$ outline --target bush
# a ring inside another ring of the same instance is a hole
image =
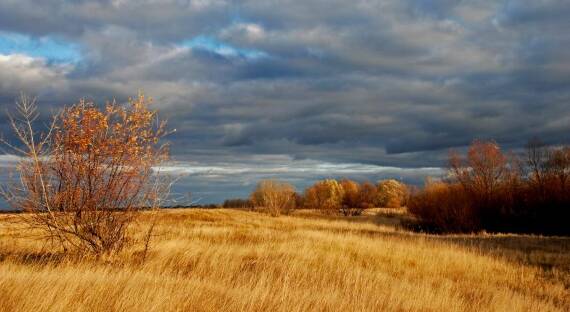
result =
[[[41,134],[34,133],[33,122],[38,117],[36,103],[23,95],[17,107],[21,116],[14,118],[10,117],[12,126],[23,147],[14,149],[22,158],[17,167],[19,179],[2,188],[2,196],[13,208],[27,212],[21,215],[24,222],[43,233],[41,237],[58,244],[65,250],[87,251],[97,254],[120,251],[128,240],[128,232],[140,209],[158,207],[162,195],[166,193],[169,185],[160,180],[153,168],[168,158],[167,146],[159,145],[159,139],[165,135],[165,124],[157,121],[157,113],[148,109],[145,97],[141,95],[126,106],[120,106],[114,103],[107,104],[103,109],[84,101],[66,108],[53,118],[53,122],[48,132]],[[6,142],[11,147],[15,146]]]
[[[408,211],[420,218],[421,222],[420,227],[424,230],[432,232],[469,232],[479,229],[479,224],[477,218],[461,185],[441,182],[428,182],[423,190],[412,196],[408,204]]]

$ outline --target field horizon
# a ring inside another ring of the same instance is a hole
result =
[[[0,214],[0,275],[1,311],[36,311],[59,310],[92,311],[177,311],[184,310],[207,311],[386,311],[566,311],[570,309],[570,237],[506,234],[481,234],[433,235],[409,232],[398,225],[407,213],[402,209],[369,209],[363,216],[353,217],[324,216],[312,210],[298,210],[290,216],[273,217],[241,209],[169,209],[160,211],[154,216],[146,211],[133,229],[135,237],[156,217],[156,229],[151,248],[143,263],[139,246],[132,246],[115,256],[97,259],[51,252],[46,244],[36,240],[32,233],[11,222],[17,215]]]

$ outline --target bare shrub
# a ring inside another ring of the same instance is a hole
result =
[[[294,186],[288,183],[275,180],[262,180],[257,184],[256,188],[251,195],[251,201],[256,209],[266,210],[270,214],[273,216],[278,216],[282,214],[289,214],[295,207],[295,190]]]
[[[2,195],[13,208],[23,211],[22,220],[31,227],[41,231],[42,237],[60,245],[64,249],[100,254],[120,251],[129,240],[129,229],[141,209],[157,207],[170,184],[162,182],[153,168],[168,158],[168,148],[164,145],[160,145],[159,141],[165,134],[165,123],[158,120],[156,112],[148,109],[148,100],[141,94],[126,106],[109,103],[103,109],[83,100],[54,116],[53,121],[47,132],[37,133],[34,129],[34,121],[39,117],[34,99],[22,96],[17,105],[19,116],[10,118],[12,127],[21,145],[6,143],[22,158],[17,167],[19,178],[2,188]],[[146,242],[148,248],[149,232]]]

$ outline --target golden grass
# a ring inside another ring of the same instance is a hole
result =
[[[570,239],[509,235],[484,235],[432,236],[407,232],[397,228],[398,212],[350,218],[320,217],[309,212],[300,212],[293,216],[274,218],[257,213],[235,210],[197,210],[168,210],[160,212],[152,248],[145,262],[141,264],[135,246],[110,259],[81,259],[48,253],[42,243],[29,238],[14,238],[14,230],[7,226],[10,215],[0,216],[0,311],[324,311],[570,311]]]

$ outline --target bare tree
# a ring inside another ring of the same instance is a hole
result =
[[[553,150],[549,155],[547,162],[547,166],[549,174],[556,179],[559,186],[560,191],[565,190],[570,174],[570,147],[562,147]]]
[[[462,160],[458,154],[454,153],[450,153],[450,165],[452,174],[466,190],[486,203],[489,201],[492,195],[499,186],[508,173],[507,159],[501,151],[499,146],[493,141],[486,142],[475,140],[468,149],[466,160]]]
[[[545,176],[547,173],[547,160],[549,157],[549,151],[547,147],[543,142],[538,139],[533,139],[528,142],[527,147],[527,164],[530,171],[530,181],[536,183],[541,194],[544,192]]]
[[[278,216],[282,214],[289,214],[291,210],[295,208],[295,190],[294,186],[288,183],[275,180],[261,180],[251,195],[251,200],[256,208],[265,209],[273,216]]]
[[[97,254],[120,251],[128,240],[128,233],[130,226],[141,209],[157,207],[171,186],[159,176],[154,168],[168,158],[168,147],[158,142],[166,134],[165,123],[158,120],[156,112],[148,109],[148,101],[141,93],[137,98],[131,99],[126,107],[109,102],[103,109],[83,100],[77,104],[64,108],[62,112],[54,116],[46,133],[36,133],[34,123],[39,116],[34,99],[24,96],[17,102],[18,116],[10,116],[10,123],[19,141],[19,145],[3,142],[22,158],[16,169],[20,178],[2,188],[1,195],[13,208],[23,211],[22,220],[28,225],[42,232],[44,238],[57,243],[65,250],[87,251]]]

